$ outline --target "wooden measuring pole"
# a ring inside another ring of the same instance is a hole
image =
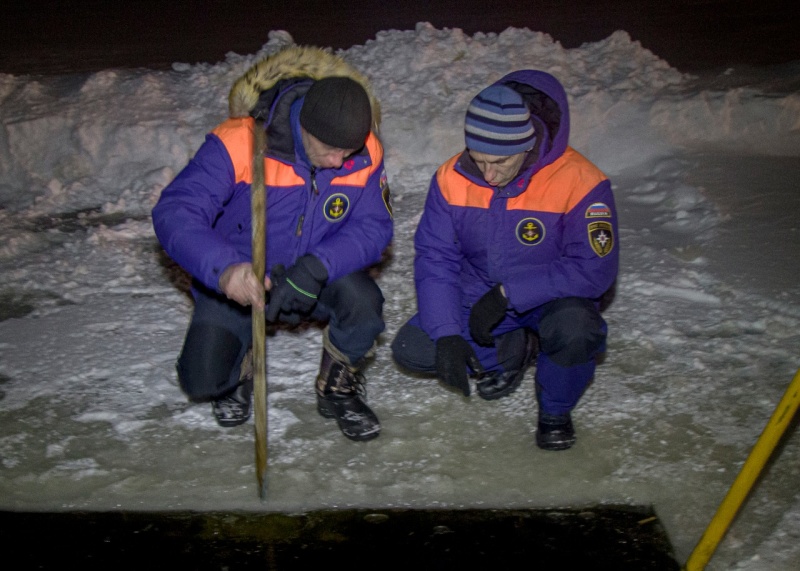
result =
[[[254,382],[253,397],[255,432],[255,457],[259,494],[262,500],[266,498],[267,442],[267,390],[266,367],[266,330],[264,310],[252,307],[253,358],[253,366]],[[263,121],[255,120],[253,164],[253,177],[251,189],[252,245],[252,264],[254,275],[263,286],[266,270],[266,195],[265,188],[264,155],[266,148],[266,136]]]

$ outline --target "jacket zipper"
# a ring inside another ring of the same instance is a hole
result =
[[[315,174],[316,169],[313,166],[310,171],[310,177],[311,187],[313,192],[315,196],[319,195]],[[296,228],[295,235],[298,237],[302,235],[302,233],[305,215],[301,214],[298,220]]]
[[[312,167],[311,171],[310,172],[310,177],[312,189],[315,195],[318,197],[319,193],[315,176],[315,171],[316,169]]]

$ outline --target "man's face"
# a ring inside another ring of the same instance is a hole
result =
[[[324,143],[309,133],[301,127],[301,133],[303,146],[312,165],[317,168],[337,168],[341,167],[345,159],[356,152],[359,149],[342,149],[330,146]]]
[[[492,155],[471,150],[468,152],[480,170],[483,175],[484,180],[490,185],[496,187],[498,186],[503,187],[516,177],[523,163],[527,153],[524,152],[508,156],[502,156]]]

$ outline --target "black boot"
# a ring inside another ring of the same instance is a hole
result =
[[[553,415],[540,412],[536,437],[536,442],[540,449],[556,451],[570,448],[576,441],[575,433],[570,414],[560,415]]]
[[[506,371],[496,371],[477,381],[476,386],[478,395],[485,400],[499,399],[512,393],[519,387],[527,370],[536,357],[538,350],[538,341],[532,330],[525,329],[525,348],[518,366]],[[499,354],[502,352],[503,335],[497,341]],[[517,331],[513,331],[504,335],[514,335]]]
[[[377,417],[365,402],[366,394],[363,374],[334,359],[328,350],[323,349],[320,371],[316,383],[318,413],[326,418],[335,418],[343,434],[351,440],[362,441],[373,439],[379,435],[381,426]]]
[[[219,425],[223,427],[231,427],[240,425],[248,421],[251,415],[251,406],[253,387],[253,361],[252,348],[246,354],[242,362],[239,378],[239,384],[230,392],[212,401],[212,411]]]

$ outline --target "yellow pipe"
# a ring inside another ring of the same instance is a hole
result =
[[[792,381],[746,461],[737,477],[700,540],[684,566],[683,571],[702,571],[710,559],[772,452],[791,421],[800,403],[800,370],[798,370]]]

